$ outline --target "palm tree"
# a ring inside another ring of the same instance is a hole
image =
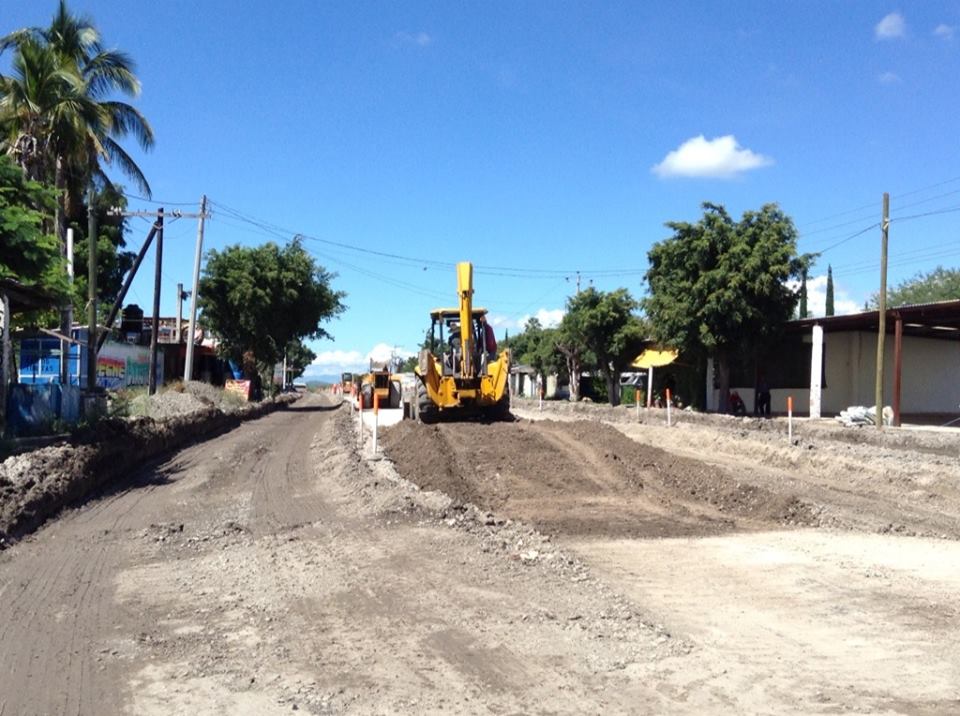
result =
[[[58,235],[65,242],[67,199],[79,197],[83,187],[92,181],[115,189],[102,165],[116,165],[149,197],[150,188],[142,172],[117,140],[132,135],[145,150],[154,144],[153,131],[144,116],[132,105],[108,98],[114,92],[130,96],[139,95],[140,84],[134,73],[132,60],[122,52],[104,50],[99,33],[90,20],[69,13],[65,0],[61,0],[50,27],[20,30],[0,39],[0,51],[14,48],[13,75],[0,78],[0,147],[13,154],[31,177],[52,180],[58,191]]]
[[[101,158],[108,164],[116,164],[145,194],[150,195],[150,187],[141,170],[117,141],[131,134],[145,151],[153,146],[154,140],[152,128],[144,116],[130,104],[107,99],[113,92],[136,98],[140,93],[141,85],[134,72],[134,61],[124,52],[103,49],[100,34],[89,18],[70,14],[65,0],[61,0],[49,28],[37,31],[59,57],[63,66],[68,66],[84,80],[87,97],[98,103],[101,116],[99,122],[90,127],[86,151],[86,165],[77,168],[83,169],[87,179],[95,179],[105,185],[113,185],[100,166]]]

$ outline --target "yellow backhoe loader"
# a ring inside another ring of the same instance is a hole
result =
[[[421,350],[415,372],[418,378],[415,412],[420,422],[432,422],[444,417],[485,417],[489,419],[505,419],[509,417],[509,396],[508,381],[510,365],[510,353],[508,349],[496,354],[487,350],[495,341],[488,341],[487,331],[494,330],[485,323],[486,309],[473,307],[473,268],[470,262],[457,263],[457,289],[459,304],[456,308],[441,308],[431,311],[431,326],[429,332],[429,347]]]

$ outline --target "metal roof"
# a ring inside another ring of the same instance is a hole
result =
[[[960,340],[960,299],[919,304],[905,305],[887,308],[886,332],[892,333],[898,316],[902,322],[904,334],[952,340]],[[786,329],[790,332],[804,331],[816,325],[822,326],[825,332],[846,331],[877,331],[879,323],[879,310],[872,310],[852,314],[790,320],[786,324]]]
[[[459,308],[438,308],[431,310],[430,315],[435,320],[440,317],[459,317],[460,313]],[[472,317],[475,319],[487,314],[487,309],[479,307],[475,307],[472,311]]]

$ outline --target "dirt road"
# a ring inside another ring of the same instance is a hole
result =
[[[746,470],[651,446],[648,437],[593,423],[399,426],[383,437],[395,465],[358,456],[354,418],[345,410],[312,395],[291,408],[249,423],[143,470],[109,494],[92,499],[0,555],[0,714],[46,714],[495,713],[951,713],[960,709],[960,550],[956,541],[865,532],[899,508],[887,495],[837,504],[821,483]],[[907,510],[906,530],[956,535],[955,504],[945,487],[932,508]],[[849,513],[844,530],[805,525],[832,525]]]

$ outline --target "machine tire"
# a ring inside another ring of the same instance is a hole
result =
[[[364,405],[364,409],[373,409],[373,395],[374,389],[372,383],[366,383],[361,388],[360,394]]]
[[[389,394],[389,407],[394,409],[402,407],[402,391],[401,384],[397,381],[390,381]]]
[[[422,382],[418,381],[417,383],[416,404],[416,415],[418,420],[422,423],[432,423],[437,421],[439,411],[429,396],[426,387]]]
[[[498,421],[508,421],[512,419],[510,411],[510,397],[509,392],[505,392],[499,401],[494,405],[488,409],[488,415],[491,420]]]

